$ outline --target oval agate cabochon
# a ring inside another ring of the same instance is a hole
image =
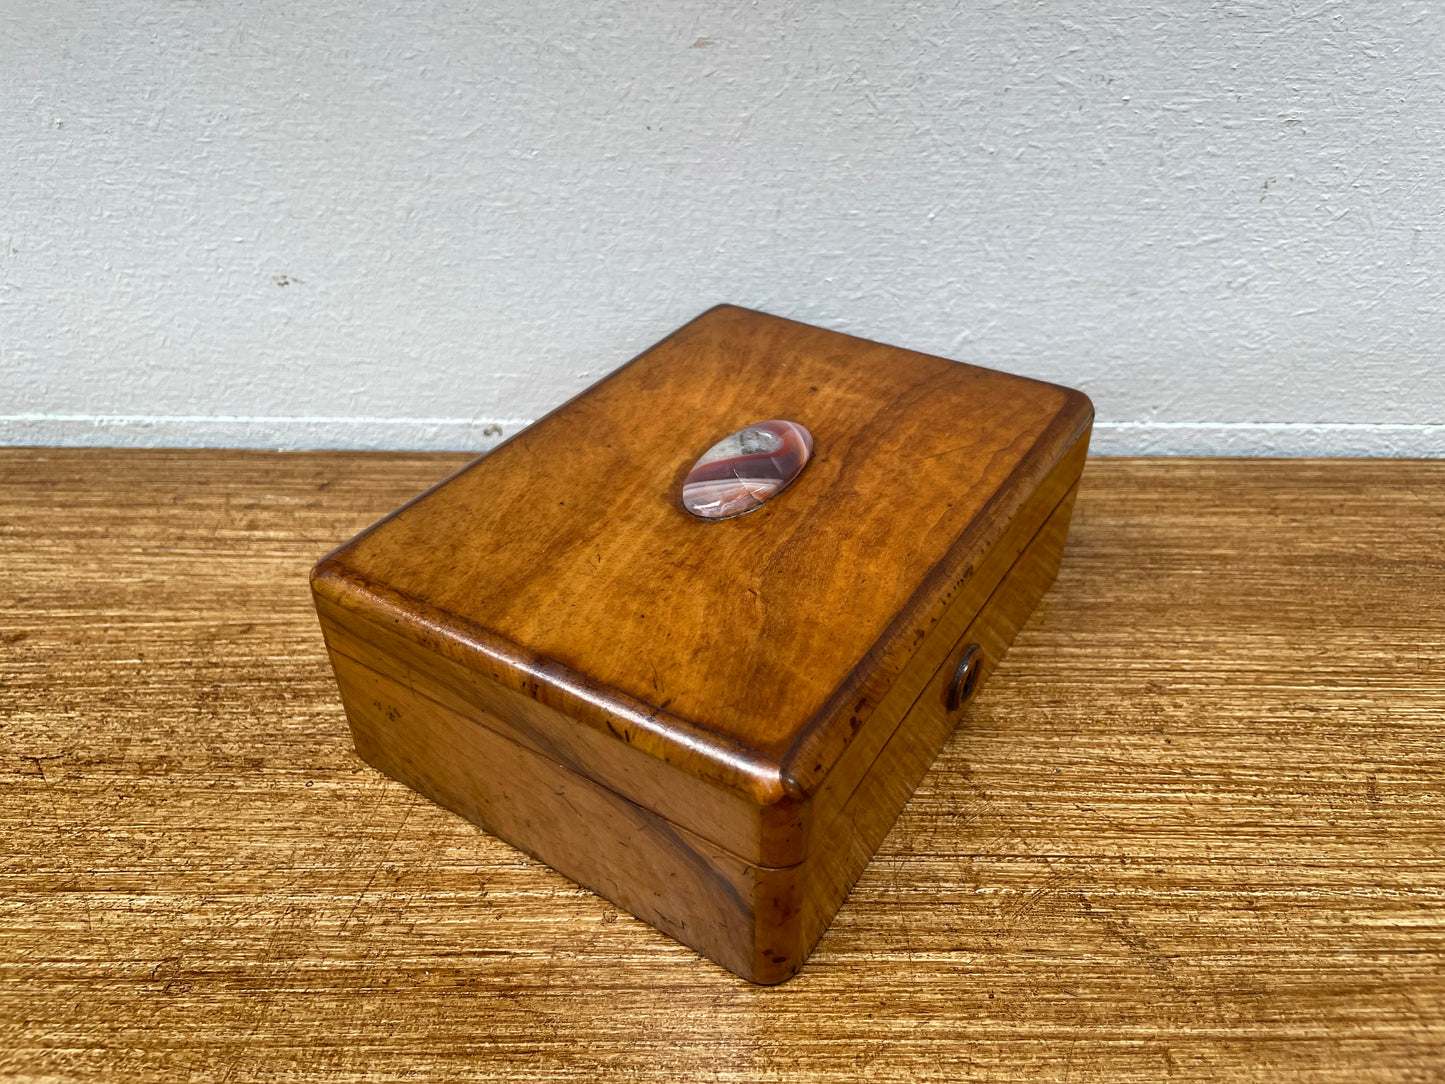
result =
[[[798,423],[784,420],[770,420],[755,423],[737,431],[715,444],[702,455],[684,480],[682,492],[683,506],[693,515],[707,519],[731,518],[754,510],[783,490],[803,469],[812,454],[813,440],[808,430]]]

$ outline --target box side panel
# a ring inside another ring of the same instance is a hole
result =
[[[744,978],[768,982],[780,959],[792,964],[776,943],[795,925],[800,869],[768,871],[767,889],[760,896],[757,867],[466,716],[344,656],[333,653],[332,658],[356,748],[366,762],[534,857]]]
[[[958,662],[969,645],[977,642],[983,654],[979,685],[996,666],[1057,573],[1077,490],[1076,486],[1067,493],[1014,566],[957,641],[857,787],[847,796],[830,822],[820,820],[804,869],[795,935],[803,958],[812,950],[965,712],[948,708],[947,696]]]
[[[815,830],[829,824],[858,785],[944,660],[957,654],[958,637],[986,604],[1005,577],[1016,574],[1022,554],[1033,545],[1042,527],[1076,486],[1084,465],[1088,439],[1086,432],[1057,464],[1020,509],[995,543],[979,557],[972,574],[957,592],[939,621],[929,632],[894,685],[883,696],[871,715],[858,726],[858,732],[815,791],[812,816]],[[783,865],[789,862],[767,855],[767,865]],[[810,775],[811,765],[798,765],[799,776]]]
[[[989,585],[978,574],[987,567],[1000,576],[1031,536],[1027,517],[1040,524],[1082,472],[1092,421],[1092,406],[1083,394],[1059,388],[1064,400],[1048,426],[1017,460],[1005,479],[997,480],[991,498],[954,539],[945,557],[933,565],[915,570],[915,591],[886,630],[817,712],[779,755],[785,775],[802,792],[817,795],[860,734],[882,724],[886,735],[891,720],[900,717],[951,643],[950,630],[961,631],[988,593]],[[926,491],[926,499],[940,516],[961,498],[946,482]],[[989,558],[1013,529],[1014,550],[1004,562],[994,563]],[[879,715],[878,706],[890,699],[894,708]],[[867,554],[859,557],[858,569],[868,569]],[[1019,433],[1016,446],[1029,439]]]
[[[782,803],[760,808],[740,792],[712,784],[647,754],[616,735],[584,725],[552,707],[500,683],[416,641],[403,633],[317,597],[315,601],[329,650],[398,681],[442,705],[643,806],[751,862],[786,866],[801,860],[809,805],[805,802]],[[765,863],[765,852],[793,857]]]

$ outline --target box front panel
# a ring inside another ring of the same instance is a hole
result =
[[[807,803],[785,803],[762,808],[735,791],[708,782],[656,759],[613,733],[592,728],[401,633],[318,597],[315,601],[330,651],[413,688],[440,704],[609,789],[752,863],[767,865],[790,865],[802,860],[808,813]]]
[[[758,900],[762,901],[768,927],[782,928],[777,913],[795,911],[797,871],[763,871],[590,780],[503,736],[488,727],[344,656],[331,654],[357,751],[371,765],[539,860],[732,971],[755,981],[769,981],[770,956],[781,956],[768,937],[758,938]]]

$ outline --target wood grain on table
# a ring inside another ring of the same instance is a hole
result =
[[[777,989],[750,986],[362,764],[353,752],[308,597],[306,571],[323,552],[466,461],[464,456],[0,449],[0,1077],[9,1080],[1026,1080],[1266,1079],[1271,1080],[1445,1080],[1445,462],[1091,459],[1058,580],[974,704],[801,974]]]

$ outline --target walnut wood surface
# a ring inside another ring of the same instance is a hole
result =
[[[692,769],[690,753],[727,763],[755,753],[759,770],[790,757],[805,734],[819,779],[893,682],[989,548],[1067,452],[1086,436],[1093,410],[1081,392],[871,342],[731,306],[707,312],[457,476],[341,550],[318,567],[317,594],[388,625],[398,621],[417,639],[452,637],[454,650],[475,650],[473,669],[513,670],[515,686],[530,689],[537,674],[566,715],[661,745],[658,753]],[[750,515],[722,522],[701,521],[682,508],[679,487],[698,456],[723,436],[765,418],[795,419],[813,432],[813,459],[793,486]],[[799,788],[786,776],[773,783],[773,801]],[[1075,479],[1060,483],[1037,523]]]
[[[464,462],[466,457],[0,450],[0,1076],[6,1079],[1015,1080],[1439,1080],[1445,1062],[1445,463],[1090,460],[1059,578],[951,739],[799,977],[774,990],[748,985],[362,764],[352,749],[305,585],[313,557]]]

